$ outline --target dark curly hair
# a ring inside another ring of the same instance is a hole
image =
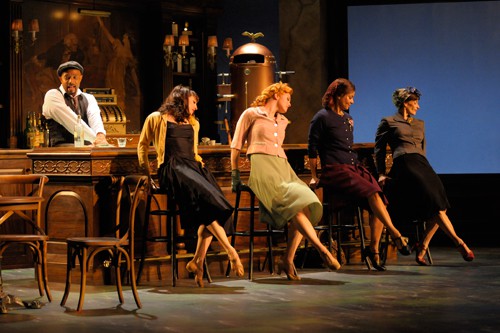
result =
[[[402,108],[405,102],[413,100],[419,100],[421,96],[421,93],[417,88],[413,87],[408,87],[404,88],[401,88],[397,89],[393,92],[392,99],[393,103],[397,108],[399,110]]]
[[[338,78],[331,83],[323,96],[322,101],[323,108],[330,109],[330,100],[333,100],[334,104],[336,100],[335,97],[340,97],[345,95],[351,92],[355,91],[355,87],[353,83],[347,79],[342,78]]]
[[[176,122],[180,123],[185,122],[189,119],[190,115],[188,105],[188,100],[190,96],[194,96],[198,102],[199,98],[196,92],[192,90],[188,87],[181,85],[179,85],[174,87],[169,95],[165,100],[158,110],[161,113],[167,113],[173,116]]]

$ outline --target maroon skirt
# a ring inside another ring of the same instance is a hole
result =
[[[387,205],[387,200],[382,191],[377,181],[367,169],[360,165],[336,164],[332,164],[322,167],[319,185],[329,192],[333,199],[334,204],[334,208],[338,209],[354,201],[361,205],[364,209],[371,210],[368,204],[368,198],[375,193],[379,193],[385,205]]]

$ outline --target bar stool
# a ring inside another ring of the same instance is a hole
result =
[[[172,286],[175,287],[178,276],[178,265],[176,245],[186,239],[195,239],[195,236],[186,236],[178,234],[177,225],[177,221],[180,215],[180,210],[174,199],[166,194],[162,189],[156,187],[152,187],[147,199],[145,220],[143,225],[142,236],[143,241],[137,277],[137,284],[139,284],[146,259],[147,242],[162,242],[167,244],[170,257],[172,276]],[[152,236],[148,236],[149,224],[152,216],[158,216],[160,226],[159,235]],[[204,266],[204,274],[210,284],[212,280],[208,269],[208,265],[205,259]],[[166,196],[167,200],[166,209],[162,209],[157,196]],[[166,230],[162,232],[162,217],[166,218]],[[157,208],[152,208],[152,203]],[[157,271],[161,278],[161,272]]]
[[[359,236],[359,245],[362,253],[365,247],[365,241],[363,211],[361,205],[355,201],[347,200],[335,196],[324,188],[323,191],[323,224],[315,226],[314,229],[320,232],[326,232],[328,248],[330,252],[333,250],[333,234],[335,233],[335,238],[337,245],[337,260],[343,265],[343,252],[342,248],[343,238],[343,232],[347,231],[353,234],[358,230]],[[305,249],[306,249],[301,267],[303,268],[307,257],[308,241],[305,239]],[[342,216],[347,215],[352,219],[352,223],[346,224],[342,222]],[[338,205],[334,204],[337,199],[343,205]],[[349,255],[345,256],[346,263],[349,263]],[[361,255],[362,260],[364,261],[363,255]]]
[[[426,220],[415,220],[411,222],[415,229],[415,243],[420,243],[423,235],[425,235],[426,229]],[[386,234],[385,243],[381,244],[380,255],[381,265],[385,265],[388,255],[388,249],[390,242],[390,237],[388,233]],[[429,248],[427,248],[426,254],[429,264],[432,265],[433,263],[431,253]]]
[[[248,279],[253,280],[254,260],[254,237],[266,237],[267,241],[267,252],[263,267],[264,267],[267,260],[270,274],[274,274],[273,242],[272,237],[275,234],[282,234],[286,231],[274,229],[268,224],[266,229],[255,229],[255,212],[259,210],[259,206],[256,203],[257,198],[249,186],[245,184],[241,184],[236,191],[236,195],[233,220],[234,230],[231,241],[231,244],[234,248],[237,236],[249,238],[249,260]],[[238,230],[238,221],[240,212],[249,212],[249,226],[248,230]],[[249,206],[244,207],[240,207],[240,203],[242,192],[246,192],[249,197]],[[226,276],[229,277],[230,273],[230,264],[229,262],[226,271]]]
[[[426,229],[426,221],[417,220],[413,221],[416,230],[415,234],[416,238],[416,242],[420,244],[422,236],[425,235]],[[433,263],[431,253],[429,248],[427,248],[426,253],[426,255],[430,265],[434,264]]]

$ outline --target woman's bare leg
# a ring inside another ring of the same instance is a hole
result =
[[[203,287],[203,281],[204,263],[208,249],[214,236],[206,229],[208,228],[204,225],[200,225],[197,232],[197,244],[195,252],[192,260],[186,264],[186,268],[188,271],[195,274],[195,280],[198,286]]]
[[[244,269],[242,265],[238,254],[235,248],[231,245],[229,240],[223,227],[216,221],[207,226],[208,231],[214,235],[225,250],[228,254],[232,269],[236,274],[237,276],[242,277],[244,274]]]
[[[379,193],[375,193],[369,197],[368,200],[369,205],[374,215],[388,230],[391,236],[395,239],[401,237],[401,233],[397,230],[393,224],[387,209],[380,196]]]
[[[300,212],[292,219],[292,223],[297,229],[318,251],[326,264],[329,268],[337,270],[341,266],[338,262],[328,250],[321,242],[318,237],[314,228],[304,212]]]
[[[451,222],[447,215],[446,210],[442,210],[444,211],[441,211],[435,216],[429,220],[432,223],[434,223],[438,225],[453,242],[456,246],[460,245],[463,241],[456,233],[452,223]]]
[[[290,223],[289,227],[288,228],[288,234],[287,247],[285,253],[285,260],[286,264],[290,267],[293,267],[294,263],[295,253],[301,242],[303,237],[301,233],[298,231],[295,223]]]
[[[372,253],[378,253],[379,251],[381,237],[383,233],[384,227],[383,223],[376,217],[375,216],[371,214],[370,217],[370,247],[372,251]]]

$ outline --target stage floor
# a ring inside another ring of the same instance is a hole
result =
[[[454,248],[434,247],[432,251],[434,266],[421,267],[415,263],[414,256],[406,257],[399,256],[397,262],[389,263],[386,272],[368,271],[363,264],[348,264],[337,272],[329,272],[320,268],[298,270],[302,280],[297,282],[287,281],[285,276],[271,275],[265,272],[256,272],[253,280],[218,277],[204,288],[197,288],[193,279],[180,279],[177,287],[170,287],[170,281],[139,286],[143,308],[137,310],[129,286],[124,286],[125,305],[120,306],[114,286],[88,286],[82,313],[74,312],[78,299],[79,285],[74,284],[65,308],[59,305],[64,287],[63,283],[50,283],[53,299],[53,303],[46,303],[46,298],[38,298],[44,303],[42,309],[9,308],[9,313],[0,315],[0,324],[2,332],[133,332],[366,332],[500,332],[500,248],[473,248],[476,258],[472,263],[465,262]],[[3,270],[4,289],[7,293],[19,296],[24,300],[33,300],[38,293],[32,269]]]

